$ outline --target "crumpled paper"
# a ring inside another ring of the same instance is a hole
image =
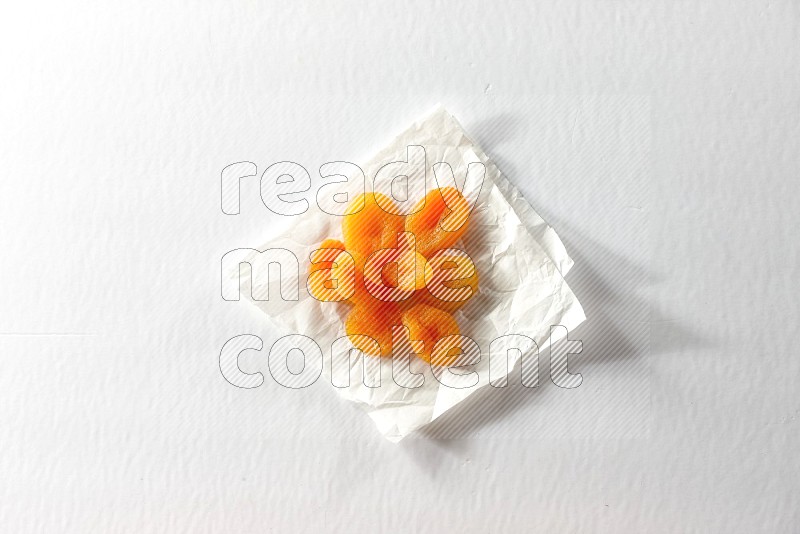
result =
[[[470,255],[480,276],[478,293],[455,315],[462,333],[478,343],[482,360],[449,375],[448,385],[441,384],[424,361],[411,357],[409,370],[424,375],[423,385],[415,388],[400,387],[392,377],[392,360],[363,356],[356,350],[348,362],[347,354],[331,354],[332,343],[345,335],[344,322],[348,306],[342,303],[320,302],[309,295],[305,287],[310,254],[326,238],[341,238],[341,217],[323,212],[316,205],[294,219],[289,230],[270,235],[259,249],[282,248],[292,252],[299,260],[299,273],[281,273],[281,285],[286,288],[299,283],[299,301],[255,300],[247,290],[252,283],[252,295],[266,294],[267,288],[243,270],[240,280],[242,293],[261,310],[281,335],[301,334],[314,340],[324,353],[322,375],[341,396],[362,406],[384,437],[395,442],[434,420],[482,388],[500,384],[517,368],[524,351],[510,351],[501,343],[491,342],[507,334],[521,334],[534,340],[541,351],[558,340],[564,329],[555,329],[551,340],[551,325],[564,325],[569,332],[585,320],[583,309],[563,278],[573,264],[560,239],[479,147],[469,139],[455,118],[440,107],[412,125],[362,167],[366,181],[366,191],[372,190],[372,180],[381,167],[390,162],[406,161],[408,145],[417,145],[425,148],[426,168],[425,190],[448,186],[449,173],[434,174],[433,166],[441,161],[449,164],[458,187],[468,196],[478,193],[465,238],[454,246]],[[364,181],[357,175],[336,186],[351,199],[364,190]],[[486,166],[483,183],[464,183],[469,163],[480,162]],[[406,184],[411,205],[426,192],[412,186],[410,178]],[[465,387],[475,381],[469,371],[478,372],[477,384]],[[468,188],[480,187],[479,193]]]

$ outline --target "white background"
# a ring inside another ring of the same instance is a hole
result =
[[[788,532],[800,532],[800,359],[792,342],[798,320],[798,172],[800,157],[800,7],[794,2],[605,2],[478,5],[470,2],[269,5],[250,2],[17,3],[0,16],[0,137],[0,311],[0,532],[24,532]],[[395,445],[383,440],[360,410],[339,400],[326,383],[291,392],[268,381],[256,390],[239,390],[221,378],[217,360],[222,343],[234,335],[253,332],[270,344],[275,337],[245,302],[223,302],[219,295],[219,257],[232,248],[258,245],[276,219],[263,207],[254,181],[242,190],[242,214],[233,218],[220,212],[219,172],[226,164],[249,159],[262,171],[274,161],[293,159],[313,172],[327,160],[361,161],[438,101],[445,105],[562,237],[577,265],[567,278],[590,318],[574,335],[584,341],[584,352],[570,364],[585,380],[576,392],[545,385],[533,395],[517,395],[492,412],[492,420],[468,419],[459,440],[422,435]]]

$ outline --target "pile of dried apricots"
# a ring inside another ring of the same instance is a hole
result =
[[[366,193],[354,199],[348,207],[342,223],[343,241],[327,239],[311,255],[308,282],[309,293],[317,300],[331,302],[348,302],[351,306],[345,322],[346,333],[356,347],[366,354],[388,356],[392,355],[392,326],[404,326],[414,352],[426,362],[443,366],[450,365],[458,355],[458,350],[432,351],[438,340],[461,333],[453,314],[477,292],[478,273],[467,253],[451,247],[466,233],[471,208],[461,193],[452,186],[431,190],[407,216],[403,216],[392,200],[379,193]]]

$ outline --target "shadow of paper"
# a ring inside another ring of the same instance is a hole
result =
[[[582,353],[569,356],[570,371],[581,373],[582,369],[614,365],[616,371],[634,374],[647,371],[649,358],[679,348],[704,346],[708,343],[700,336],[673,318],[665,317],[651,306],[648,296],[651,284],[658,283],[643,265],[647,258],[642,258],[642,264],[628,260],[588,238],[580,238],[566,225],[559,224],[559,233],[576,264],[565,278],[584,308],[588,320],[568,335],[569,339],[583,341]],[[526,410],[536,410],[536,399],[544,392],[558,387],[549,379],[549,351],[542,351],[539,360],[539,386],[534,388],[521,387],[519,367],[510,377],[509,386],[505,388],[485,387],[457,406],[401,443],[416,451],[421,447],[435,456],[437,451],[459,452],[455,440],[476,435],[484,428]],[[654,347],[650,342],[651,326],[655,324],[670,331],[663,342]],[[423,438],[431,443],[424,446],[414,443],[421,440],[414,438]]]
[[[649,359],[689,348],[704,348],[712,343],[678,318],[667,316],[652,303],[649,292],[661,282],[651,270],[647,234],[641,227],[620,228],[639,238],[632,241],[642,244],[642,250],[626,250],[627,257],[620,255],[564,221],[559,220],[540,207],[534,206],[538,213],[556,229],[575,263],[566,280],[584,308],[588,320],[569,334],[569,339],[583,341],[583,351],[569,358],[570,371],[580,373],[592,369],[607,369],[632,375],[649,374]],[[539,388],[521,387],[519,367],[509,376],[509,386],[505,388],[484,388],[399,444],[400,449],[425,472],[435,477],[444,457],[462,457],[468,462],[471,441],[466,439],[493,431],[505,421],[535,418],[544,401],[543,396],[551,394],[559,388],[549,379],[549,351],[542,351],[539,360]],[[499,147],[518,137],[524,126],[523,121],[515,115],[506,112],[466,126],[477,145]],[[496,153],[489,156],[507,177],[525,176],[513,162]],[[615,241],[625,243],[626,236],[615,235]],[[653,332],[659,333],[655,344]]]
[[[521,118],[516,114],[505,112],[507,113],[500,113],[482,121],[472,124],[465,125],[472,139],[480,146],[490,146],[497,147],[514,138],[518,132],[523,122]],[[493,157],[491,158],[499,165],[498,161]],[[503,169],[507,167],[502,166],[498,168]],[[487,142],[491,139],[491,143]]]

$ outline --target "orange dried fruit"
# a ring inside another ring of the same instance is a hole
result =
[[[417,212],[405,217],[397,215],[396,205],[385,195],[370,193],[358,196],[350,205],[342,223],[343,241],[327,239],[310,256],[308,290],[316,299],[326,301],[346,301],[353,306],[345,321],[346,333],[356,348],[372,356],[388,356],[392,354],[393,326],[403,326],[407,339],[398,339],[402,345],[396,349],[403,351],[407,341],[420,358],[436,366],[452,365],[461,355],[459,328],[452,314],[475,294],[478,284],[478,273],[470,258],[462,251],[450,248],[466,231],[470,208],[466,200],[456,188],[448,187],[429,192],[417,208]]]
[[[401,317],[399,308],[396,304],[386,302],[375,306],[367,305],[357,305],[352,308],[345,321],[345,330],[353,345],[366,354],[377,356],[390,356],[392,351],[392,326],[401,325]],[[380,351],[376,352],[375,345],[368,338],[377,341]]]
[[[326,249],[326,248],[342,250],[346,250],[344,243],[339,240],[333,239],[326,239],[320,244],[319,249]]]
[[[431,190],[405,219],[405,230],[415,234],[417,250],[426,257],[439,250],[452,246],[466,231],[471,208],[461,193],[454,186]]]
[[[345,251],[343,242],[337,240],[327,239],[320,244],[310,255],[309,275],[307,281],[307,287],[311,295],[319,301],[341,301],[351,298],[355,290],[354,263],[350,254]]]
[[[402,312],[401,320],[403,325],[407,327],[410,341],[422,341],[422,350],[416,355],[430,364],[434,345],[441,339],[453,335],[459,335],[460,331],[457,323],[451,313],[423,303],[419,303]],[[441,358],[436,362],[432,362],[436,365],[447,365],[449,362]]]
[[[423,255],[417,252],[413,252],[413,258],[404,258],[398,262],[394,262],[384,265],[380,272],[382,284],[388,287],[394,288],[398,287],[409,290],[419,290],[425,287],[426,279],[434,276],[430,265]],[[413,276],[409,274],[413,271]]]
[[[416,290],[424,287],[426,274],[432,276],[426,258],[414,250],[414,237],[410,232],[401,232],[398,236],[398,247],[383,249],[376,251],[369,257],[364,266],[364,282],[367,290],[374,298],[384,301],[402,301],[410,299]]]
[[[352,253],[366,258],[375,251],[393,247],[397,244],[397,237],[399,233],[404,231],[404,217],[388,213],[377,204],[378,199],[385,207],[394,203],[387,197],[379,193],[366,193],[355,198],[348,207],[342,222],[342,227],[346,249]]]
[[[357,305],[364,305],[375,306],[381,302],[373,297],[366,288],[364,277],[364,266],[367,258],[356,253],[352,254],[354,260],[355,288],[354,294],[349,300],[350,303]]]
[[[452,313],[458,310],[472,298],[478,289],[478,272],[470,257],[463,251],[455,249],[445,249],[437,252],[430,257],[429,262],[431,275],[426,278],[426,289],[423,294],[423,302],[438,308]]]

